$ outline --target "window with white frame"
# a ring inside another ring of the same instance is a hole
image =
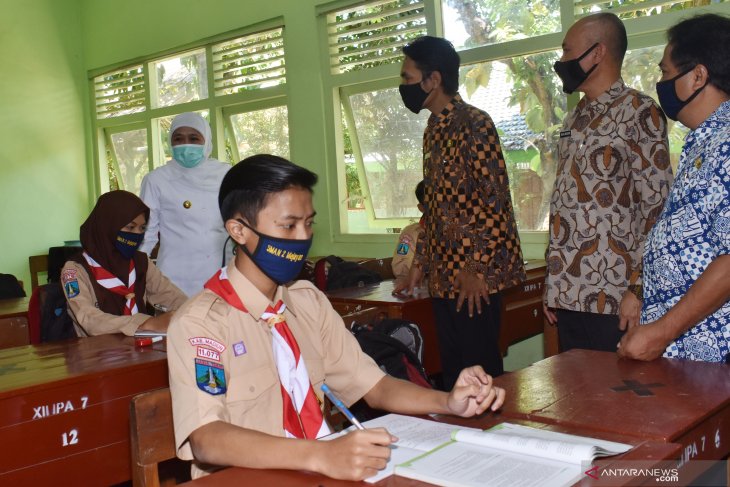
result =
[[[95,99],[95,127],[100,135],[97,139],[102,189],[124,189],[138,194],[144,175],[165,163],[172,157],[168,139],[170,123],[177,114],[185,112],[198,112],[209,122],[213,129],[213,157],[233,163],[249,155],[264,152],[289,157],[288,116],[285,91],[286,73],[284,54],[283,27],[271,21],[270,25],[221,39],[215,39],[181,51],[152,57],[143,62],[94,75],[91,80]],[[222,140],[217,140],[216,134],[223,134]]]
[[[488,112],[498,128],[508,169],[517,222],[521,232],[546,231],[550,197],[556,171],[556,137],[566,113],[576,104],[578,97],[567,98],[551,66],[561,55],[560,46],[565,33],[578,18],[599,11],[614,12],[624,20],[629,34],[629,47],[622,74],[627,84],[655,97],[654,85],[661,75],[657,67],[665,42],[664,31],[692,11],[730,12],[730,4],[724,0],[675,1],[667,0],[534,0],[515,2],[499,0],[389,0],[351,3],[349,7],[325,12],[330,60],[330,82],[336,97],[335,111],[341,110],[341,138],[338,142],[338,173],[340,234],[393,233],[419,217],[413,190],[422,176],[422,136],[428,114],[413,115],[403,107],[397,89],[402,45],[421,34],[439,35],[451,41],[462,56],[459,93],[468,102]],[[687,130],[678,123],[670,123],[670,144],[675,162]]]

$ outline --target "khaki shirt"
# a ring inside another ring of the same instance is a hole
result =
[[[423,227],[417,222],[405,227],[400,234],[398,244],[394,252],[391,265],[394,276],[397,279],[407,277],[415,254],[417,242],[423,237],[424,231]]]
[[[168,332],[167,350],[177,453],[182,460],[194,460],[188,437],[192,432],[211,422],[222,421],[275,436],[284,436],[282,396],[272,349],[272,335],[268,325],[260,317],[271,303],[231,262],[227,269],[229,280],[248,312],[237,310],[211,291],[205,290],[191,299],[175,314]],[[297,281],[287,287],[279,286],[274,301],[281,299],[286,304],[285,319],[298,344],[316,395],[321,403],[323,396],[320,387],[325,380],[332,390],[348,405],[360,399],[384,376],[384,372],[361,349],[323,293],[308,281]],[[211,367],[218,373],[216,395],[206,391],[210,383]],[[210,472],[194,462],[191,475],[196,478]]]
[[[67,261],[62,270],[61,276],[70,316],[73,319],[77,336],[82,337],[121,332],[131,337],[140,326],[152,316],[141,312],[131,316],[117,315],[106,313],[99,309],[92,282],[93,278],[81,264],[73,261]],[[188,297],[159,271],[157,267],[150,261],[146,275],[146,284],[145,299],[137,301],[138,309],[143,310],[146,302],[162,305],[170,311],[178,309]]]
[[[623,294],[628,285],[639,281],[644,242],[647,234],[661,212],[672,182],[665,117],[652,98],[628,87],[619,79],[608,90],[593,101],[582,98],[574,110],[566,119],[559,140],[559,160],[551,205],[549,227],[549,244],[546,252],[547,270],[545,301],[549,307],[585,312],[617,315]]]

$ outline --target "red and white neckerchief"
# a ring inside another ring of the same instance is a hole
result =
[[[283,402],[283,423],[286,436],[296,438],[317,438],[330,434],[331,430],[324,419],[297,342],[283,316],[286,305],[280,300],[273,308],[269,305],[260,318],[269,324],[272,334],[272,348],[279,378]],[[244,312],[248,312],[227,277],[226,269],[222,268],[203,286],[218,295],[235,308]]]
[[[133,315],[138,313],[138,309],[135,298],[134,287],[136,280],[136,272],[133,258],[130,260],[128,285],[126,285],[118,278],[102,267],[89,255],[83,251],[83,255],[92,272],[94,278],[98,284],[114,293],[126,297],[125,307],[123,311],[123,315]]]

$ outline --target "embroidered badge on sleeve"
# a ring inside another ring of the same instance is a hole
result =
[[[66,269],[68,270],[63,271],[61,278],[64,291],[66,295],[69,299],[76,297],[79,293],[79,286],[77,278],[77,274],[75,270],[71,269]]]
[[[406,243],[400,243],[397,248],[397,254],[400,255],[407,255],[409,251],[409,245]]]
[[[201,359],[195,359],[195,366],[196,382],[199,389],[212,395],[220,395],[225,393],[227,389],[224,370],[222,365]]]

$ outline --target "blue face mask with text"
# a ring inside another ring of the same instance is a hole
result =
[[[123,257],[128,260],[132,258],[139,247],[144,237],[144,233],[138,233],[119,231],[114,245]]]
[[[263,234],[257,231],[240,219],[236,219],[255,233],[260,238],[255,250],[251,252],[243,245],[239,245],[242,250],[264,274],[277,284],[282,285],[295,279],[300,273],[304,265],[307,254],[312,243],[312,239],[282,239]]]
[[[204,145],[194,144],[181,144],[172,147],[173,158],[184,167],[189,168],[197,166],[204,158]]]

